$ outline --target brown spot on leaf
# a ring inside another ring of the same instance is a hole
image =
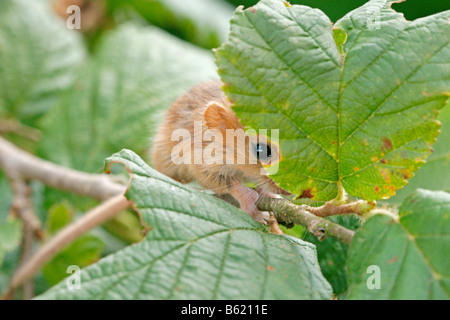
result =
[[[394,257],[386,262],[389,264],[391,264],[397,261],[398,259],[398,257]]]
[[[383,188],[387,190],[385,193],[382,193],[385,195],[390,197],[386,197],[386,199],[393,196],[396,192],[395,187],[394,185],[384,185]]]
[[[300,196],[300,198],[307,198],[311,199],[315,196],[311,193],[311,189],[305,189]]]
[[[378,160],[378,157],[376,156],[374,156],[370,159],[374,162]]]
[[[354,171],[358,171],[360,169],[358,167],[354,167]]]
[[[385,183],[390,183],[390,172],[387,170],[380,169],[381,174],[383,177],[383,179],[387,182]]]
[[[395,195],[396,191],[394,186],[392,185],[389,186],[390,194],[391,196]]]
[[[383,137],[382,140],[383,143],[381,149],[382,152],[388,152],[392,150],[393,148],[392,142],[389,138],[385,137]]]
[[[381,163],[386,164],[387,162],[388,161],[384,158],[383,157],[380,161]]]
[[[406,180],[412,177],[412,174],[410,170],[408,169],[403,169],[401,170],[402,174],[402,177]]]
[[[266,269],[269,271],[274,271],[275,269],[273,266],[269,265],[268,264]]]
[[[375,186],[374,190],[375,190],[376,193],[379,193],[380,191],[380,187],[379,186]]]

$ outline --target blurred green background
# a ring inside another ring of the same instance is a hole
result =
[[[147,0],[112,0],[108,2],[108,12],[113,15],[122,10],[126,10],[125,7],[133,8],[150,23],[158,26],[181,38],[202,46],[206,48],[213,48],[218,46],[223,37],[197,29],[199,23],[205,27],[208,21],[214,23],[219,32],[223,32],[226,28],[221,19],[229,16],[230,7],[234,8],[240,5],[247,7],[257,4],[258,0],[167,0],[163,1]],[[393,8],[399,12],[404,13],[406,19],[412,20],[446,10],[450,9],[450,1],[442,0],[431,0],[427,1],[415,0],[410,0],[393,4]],[[289,3],[304,5],[319,9],[326,13],[333,23],[350,11],[368,2],[364,0],[293,0]],[[183,7],[188,7],[194,3],[199,6],[197,10],[187,11],[183,11]],[[194,22],[190,18],[199,20]],[[204,3],[206,7],[202,8]],[[227,6],[227,2],[231,5]],[[205,12],[206,16],[202,15]]]

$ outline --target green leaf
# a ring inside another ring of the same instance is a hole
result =
[[[420,189],[403,203],[400,209],[398,220],[386,215],[377,215],[369,219],[362,228],[357,231],[349,249],[348,258],[349,299],[448,299],[450,295],[450,261],[447,256],[450,249],[450,194],[442,191],[429,191]],[[372,281],[373,272],[368,272],[368,268],[373,265],[379,266],[380,288],[371,290],[367,287],[367,283]]]
[[[347,35],[343,29],[336,27],[332,29],[333,31],[333,37],[336,43],[336,44],[339,54],[343,55],[344,54],[343,49],[345,43],[347,39]]]
[[[430,190],[443,191],[450,192],[450,152],[449,148],[450,134],[450,104],[447,104],[439,114],[438,119],[442,124],[441,131],[436,142],[433,146],[433,152],[427,159],[425,164],[419,169],[409,181],[407,186],[399,191],[396,196],[389,199],[389,202],[395,204],[401,204],[401,202],[417,188],[424,188]]]
[[[141,241],[143,237],[143,228],[140,222],[138,217],[131,212],[125,211],[118,214],[112,219],[104,224],[103,227],[106,230],[111,234],[115,236],[119,239],[129,244]]]
[[[351,195],[370,200],[387,198],[393,195],[420,166],[430,152],[430,148],[438,133],[439,125],[434,118],[447,99],[449,86],[450,26],[448,22],[450,11],[407,22],[403,16],[390,8],[391,0],[373,0],[346,15],[333,26],[328,17],[319,10],[297,5],[285,6],[282,1],[263,0],[253,7],[245,10],[238,8],[232,19],[229,41],[217,50],[216,57],[225,92],[234,103],[234,110],[246,126],[259,129],[279,129],[280,146],[282,157],[277,174],[271,176],[282,187],[298,195],[307,192],[319,200],[329,200],[337,196],[341,186]]]
[[[220,45],[226,38],[229,27],[229,20],[232,16],[233,6],[222,0],[217,0],[213,1],[207,0],[130,0],[126,1],[118,0],[111,0],[107,2],[111,9],[115,11],[122,8],[132,7],[150,23],[160,27],[190,42],[206,48],[214,48]]]
[[[74,72],[80,65],[86,53],[79,34],[75,31],[66,28],[63,21],[56,17],[50,8],[49,1],[37,0],[39,1],[14,0],[16,1],[1,1],[0,8],[0,117],[14,117],[23,121],[27,121],[47,111],[55,104],[55,95],[70,86],[75,79]]]
[[[215,66],[210,53],[177,39],[156,28],[140,28],[129,25],[124,25],[106,36],[91,62],[80,70],[79,79],[75,85],[62,99],[59,105],[46,116],[43,126],[44,134],[42,141],[42,149],[45,157],[57,163],[81,170],[95,172],[101,170],[98,166],[107,156],[124,148],[129,148],[143,154],[149,146],[149,139],[155,125],[161,118],[163,113],[177,97],[195,83],[215,77]]]
[[[0,221],[0,267],[1,267],[5,253],[9,251],[13,250],[18,247],[22,238],[22,225],[19,219],[9,219],[5,221]]]
[[[48,263],[43,267],[42,272],[44,277],[48,284],[53,285],[70,275],[67,271],[69,266],[75,265],[81,268],[89,265],[100,259],[104,247],[104,243],[98,238],[92,235],[83,235],[72,243],[66,248],[60,252]]]
[[[212,196],[176,182],[149,167],[131,151],[124,150],[107,159],[107,166],[115,162],[124,164],[131,174],[131,184],[126,196],[133,201],[135,207],[142,215],[144,222],[153,227],[143,241],[107,257],[96,264],[84,269],[81,276],[81,290],[69,291],[62,282],[44,294],[40,299],[330,299],[331,288],[322,275],[318,266],[314,245],[292,237],[269,234],[247,214],[231,205]]]
[[[73,209],[68,203],[64,201],[65,202],[58,203],[54,205],[49,209],[46,223],[47,225],[46,230],[50,233],[54,233],[67,225],[72,221],[73,217]]]
[[[75,265],[81,268],[87,266],[100,259],[102,253],[105,246],[104,241],[93,235],[88,234],[80,237],[74,241],[68,246],[60,252],[49,262],[42,268],[42,273],[44,278],[49,285],[54,285],[71,274],[67,272],[69,266]],[[46,229],[50,234],[54,234],[72,222],[73,218],[73,208],[65,201],[54,205],[49,209]]]

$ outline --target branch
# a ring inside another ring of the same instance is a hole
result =
[[[358,201],[339,205],[334,204],[333,201],[328,202],[324,205],[320,207],[312,207],[304,205],[302,207],[317,216],[322,217],[327,217],[336,215],[349,214],[356,214],[361,215],[368,212],[372,210],[377,206],[375,201],[370,202],[362,200]]]
[[[18,176],[11,174],[10,176],[11,184],[14,196],[11,207],[11,211],[10,214],[14,215],[20,219],[23,223],[23,234],[21,250],[20,265],[24,265],[33,254],[33,245],[35,238],[42,239],[43,235],[40,220],[35,215],[31,197],[32,193],[29,184]],[[28,300],[34,296],[34,285],[33,281],[27,281],[23,283],[23,299]]]
[[[48,186],[67,191],[80,195],[87,196],[99,200],[105,200],[119,194],[123,194],[125,190],[125,186],[114,182],[107,175],[101,174],[91,174],[78,171],[51,163],[34,156],[18,148],[0,136],[0,165],[5,171],[8,176],[8,172],[14,171],[20,174],[24,178],[37,180],[42,182]]]
[[[15,172],[8,172],[8,177],[10,181],[13,193],[13,197],[10,214],[15,216],[19,218],[24,224],[24,229],[28,231],[34,237],[39,239],[43,239],[43,232],[41,228],[41,222],[36,216],[34,212],[33,207],[31,196],[31,189],[27,181],[22,178]]]
[[[34,128],[26,126],[18,121],[11,119],[0,119],[0,134],[7,133],[12,133],[23,137],[35,142],[39,140],[41,136],[41,132],[38,130]]]
[[[21,220],[23,224],[23,233],[21,249],[20,265],[24,265],[33,253],[33,246],[35,238],[43,239],[43,233],[41,229],[41,222],[35,215],[31,198],[32,192],[28,182],[24,180],[22,176],[16,171],[6,167],[6,173],[10,182],[13,193],[13,198],[10,211],[10,214],[15,216]],[[25,300],[31,299],[34,295],[34,285],[33,281],[26,281],[23,285],[23,296]],[[10,296],[13,296],[14,290],[10,292]],[[9,163],[4,165],[10,165]]]
[[[93,209],[89,211],[78,220],[64,228],[39,249],[36,254],[17,270],[12,279],[5,297],[10,297],[12,292],[35,274],[49,261],[59,252],[81,235],[111,218],[119,212],[126,209],[130,206],[130,202],[122,195],[118,195],[106,201]]]
[[[355,232],[314,214],[309,211],[311,209],[317,209],[319,213],[325,216],[330,216],[336,214],[340,210],[340,214],[349,213],[359,213],[350,211],[350,204],[340,205],[345,209],[339,209],[331,208],[331,204],[327,204],[322,207],[316,208],[303,205],[297,205],[286,199],[274,198],[264,196],[260,196],[258,203],[258,210],[273,212],[278,222],[286,226],[297,224],[304,226],[312,235],[316,236],[319,240],[323,240],[325,237],[330,236],[347,244],[350,244]],[[238,203],[234,198],[227,194],[216,194],[215,196],[235,206],[239,207]]]
[[[335,223],[317,216],[305,209],[305,207],[296,205],[285,199],[278,199],[261,196],[258,205],[259,210],[275,212],[274,213],[279,222],[287,224],[299,224],[307,228],[309,232],[321,240],[328,236],[335,238],[349,245],[354,235],[354,231],[350,230]]]

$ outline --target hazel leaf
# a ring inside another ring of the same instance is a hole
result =
[[[234,111],[245,125],[254,129],[279,129],[281,160],[277,173],[271,176],[281,187],[299,195],[306,194],[316,200],[330,200],[345,191],[350,195],[370,200],[388,198],[395,194],[424,162],[439,132],[440,124],[435,119],[439,109],[443,107],[448,97],[450,84],[450,34],[450,10],[409,22],[392,9],[390,0],[373,0],[346,15],[334,25],[322,11],[299,5],[287,6],[276,0],[263,0],[249,9],[237,8],[232,19],[229,40],[216,51],[216,60],[226,93],[234,105]]]

